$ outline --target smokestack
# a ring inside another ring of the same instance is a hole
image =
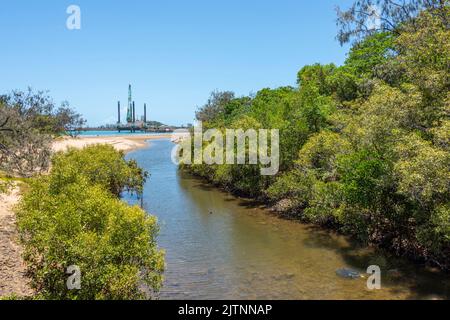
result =
[[[135,103],[134,100],[132,106],[133,104],[133,123],[135,123],[136,119],[135,121],[136,117],[135,119]]]
[[[148,122],[147,121],[147,108],[145,103],[144,105],[144,123]]]
[[[122,123],[121,122],[120,106],[120,101],[118,101],[118,124]]]

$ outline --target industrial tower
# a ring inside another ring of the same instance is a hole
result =
[[[130,83],[128,90],[128,100],[127,111],[126,124],[122,125],[121,120],[121,105],[119,100],[117,106],[118,119],[117,124],[117,128],[119,131],[125,131],[125,130],[133,132],[138,131],[147,131],[148,127],[147,126],[147,105],[148,104],[144,103],[144,115],[140,120],[136,118],[136,114],[135,103],[132,98],[132,89]]]
[[[133,121],[133,110],[132,93],[131,84],[129,85],[128,94],[128,99],[127,116],[127,121],[128,123],[132,123]]]

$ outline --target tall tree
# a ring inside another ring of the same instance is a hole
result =
[[[449,0],[356,0],[349,9],[343,10],[338,6],[336,10],[338,15],[337,22],[339,29],[337,37],[341,44],[347,43],[353,40],[358,41],[369,35],[379,32],[388,31],[398,33],[398,27],[403,23],[408,22],[413,23],[415,17],[423,10],[427,10],[439,16],[448,23],[448,19],[447,15],[443,14],[443,9],[449,5]]]
[[[196,116],[197,120],[202,121],[210,121],[225,113],[225,108],[228,103],[235,98],[235,94],[230,91],[219,92],[221,91],[213,91],[210,96],[206,104],[202,107],[196,112]]]
[[[11,175],[28,177],[48,169],[50,157],[50,145],[52,137],[70,132],[82,126],[85,123],[81,116],[68,106],[68,103],[65,102],[57,109],[51,98],[43,92],[34,93],[30,88],[27,92],[14,91],[10,94],[0,96],[0,169]]]
[[[34,124],[28,119],[20,115],[19,111],[0,104],[0,169],[10,175],[28,177],[38,172],[44,171],[48,169],[50,154],[50,144],[51,138],[48,134],[43,134],[33,127]]]

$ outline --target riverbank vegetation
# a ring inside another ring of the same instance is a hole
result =
[[[50,174],[30,179],[28,191],[23,195],[17,214],[19,231],[24,248],[24,256],[33,289],[37,292],[37,298],[52,299],[138,299],[151,297],[161,286],[164,263],[163,252],[157,248],[156,239],[158,229],[157,220],[138,207],[131,207],[118,198],[122,191],[140,192],[147,175],[132,161],[126,161],[123,154],[106,145],[94,145],[81,150],[72,149],[67,152],[54,155]],[[79,290],[70,290],[67,284],[70,274],[65,274],[70,265],[79,268],[81,284]],[[142,285],[147,288],[149,292],[143,292]]]
[[[197,119],[203,121],[203,128],[280,129],[280,173],[273,177],[261,176],[258,165],[191,165],[184,168],[234,193],[262,199],[283,213],[311,222],[335,228],[360,240],[439,267],[448,271],[450,267],[450,176],[449,123],[450,105],[450,13],[448,1],[407,1],[398,4],[393,1],[379,1],[379,25],[373,26],[373,15],[360,13],[370,9],[371,1],[359,0],[347,11],[339,11],[338,24],[340,28],[338,38],[342,42],[355,41],[343,66],[315,64],[303,67],[297,74],[298,87],[285,87],[274,89],[263,89],[252,96],[237,97],[231,92],[214,92],[206,105],[197,112]]]

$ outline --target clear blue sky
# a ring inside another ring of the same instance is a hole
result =
[[[268,87],[295,85],[297,72],[302,66],[317,62],[342,64],[349,48],[340,46],[336,40],[335,5],[347,7],[352,0],[257,0],[193,0],[187,1],[87,0],[2,1],[0,8],[0,36],[2,43],[0,54],[0,93],[7,93],[14,89],[24,90],[29,86],[36,90],[49,90],[56,103],[66,100],[93,125],[116,122],[117,99],[126,105],[128,83],[132,84],[139,114],[145,101],[148,105],[151,119],[174,125],[192,122],[196,108],[206,101],[210,92],[216,89],[235,91],[237,95],[244,95]],[[81,30],[66,29],[67,8],[71,3],[81,7]]]

